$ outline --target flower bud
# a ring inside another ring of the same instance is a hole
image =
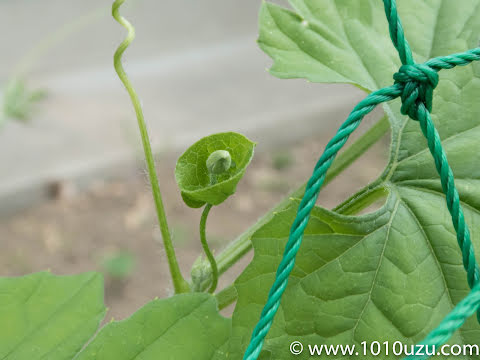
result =
[[[192,267],[191,274],[192,285],[192,289],[194,292],[198,292],[202,291],[202,287],[208,287],[212,280],[212,273],[210,265],[208,261],[202,257],[199,257],[195,262]]]
[[[212,175],[219,175],[229,170],[231,166],[232,162],[231,156],[229,152],[225,150],[217,150],[210,154],[206,162],[208,172]]]

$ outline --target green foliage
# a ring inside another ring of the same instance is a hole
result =
[[[33,110],[33,106],[38,102],[42,100],[46,97],[46,91],[42,90],[38,90],[30,91],[23,80],[15,78],[8,82],[4,91],[3,100],[3,119],[10,119],[19,120],[25,122],[31,118]]]
[[[315,207],[279,312],[265,343],[262,359],[290,359],[285,347],[292,339],[310,343],[354,343],[391,340],[415,343],[422,339],[469,291],[465,271],[434,164],[418,125],[399,114],[397,101],[385,106],[392,128],[392,140],[389,164],[380,178],[342,204],[334,212]],[[362,88],[372,90],[392,83],[392,75],[398,66],[397,57],[389,40],[381,2],[375,1],[291,0],[296,13],[265,2],[262,8],[259,45],[275,60],[271,72],[278,77],[303,77],[312,81],[353,83]],[[433,119],[442,138],[456,181],[474,240],[480,233],[480,173],[474,160],[480,150],[479,137],[479,121],[480,107],[476,99],[480,89],[478,63],[469,67],[442,73],[440,84],[435,92]],[[230,342],[230,351],[239,357],[247,345],[251,331],[257,321],[281,257],[298,204],[295,199],[288,210],[277,215],[252,237],[256,256],[236,283],[239,297],[233,318],[233,336]],[[476,46],[480,25],[480,15],[471,11],[467,1],[459,3],[435,1],[426,3],[409,0],[401,3],[400,12],[417,61],[447,53],[459,52]],[[471,318],[450,343],[478,343],[480,339],[480,325]],[[352,216],[386,193],[389,198],[380,209],[372,214]]]
[[[11,360],[38,360],[42,359],[61,360],[71,360],[84,345],[95,333],[105,313],[105,308],[103,302],[103,283],[101,275],[93,273],[71,276],[55,276],[47,272],[43,272],[17,278],[0,278],[0,317],[2,325],[0,329],[0,358]]]
[[[128,319],[120,322],[113,322],[105,326],[96,337],[75,360],[93,360],[170,359],[192,360],[197,359],[210,359],[215,355],[224,356],[221,348],[230,336],[231,320],[221,317],[218,313],[216,306],[216,301],[211,295],[195,293],[197,294],[181,294],[168,299],[155,300],[147,304]]]
[[[350,83],[369,90],[373,90],[393,84],[392,75],[398,70],[400,63],[388,34],[388,27],[381,1],[367,0],[360,2],[354,2],[346,0],[328,0],[321,3],[317,0],[291,0],[290,3],[296,12],[290,11],[269,3],[263,3],[260,15],[260,32],[258,44],[275,61],[269,72],[280,78],[305,78],[313,82]],[[412,40],[412,47],[418,48],[417,34],[426,34],[431,37],[435,19],[428,12],[428,5],[424,4],[419,8],[419,12],[425,15],[425,21],[411,21],[402,15],[407,38]],[[401,3],[400,14],[406,8],[419,7],[415,0],[408,0]],[[426,48],[420,53],[415,53],[419,62],[429,56]],[[434,1],[432,6],[438,6],[438,1]],[[424,37],[425,43],[429,40]]]
[[[345,216],[320,208],[314,210],[285,293],[280,310],[265,344],[265,352],[271,353],[271,359],[288,359],[289,355],[285,351],[285,345],[295,340],[317,344],[359,344],[363,341],[401,341],[406,344],[418,343],[469,291],[454,235],[441,234],[442,230],[432,228],[423,233],[422,217],[417,218],[417,209],[413,210],[395,195],[390,195],[386,205],[376,212],[360,216]],[[298,203],[293,201],[290,209],[276,215],[274,219],[257,232],[253,238],[255,258],[236,283],[239,298],[233,319],[234,327],[231,351],[239,356],[249,339],[251,329],[257,320],[285,246]],[[451,344],[478,343],[480,329],[475,319],[470,319],[457,335],[450,340]],[[438,200],[424,205],[424,211],[432,205],[440,210],[426,217],[426,222],[443,217],[448,220],[442,201]]]
[[[254,150],[255,144],[242,135],[234,132],[228,132],[211,135],[203,138],[194,144],[183,153],[178,160],[175,171],[176,180],[181,191],[182,197],[186,204],[193,208],[198,208],[202,206],[206,203],[217,205],[223,202],[230,196],[235,193],[237,184],[243,176],[246,168],[252,159]],[[216,176],[216,181],[212,183],[210,173],[207,168],[207,160],[211,154],[219,150],[229,151],[231,158],[231,166],[227,171]]]
[[[135,260],[134,255],[129,252],[120,252],[107,256],[102,262],[102,266],[106,273],[110,276],[114,278],[120,279],[124,279],[130,276],[135,266]]]
[[[89,339],[94,336],[105,313],[103,302],[103,282],[100,274],[90,273],[73,276],[55,276],[46,272],[15,278],[0,278],[0,316],[3,326],[0,330],[0,358],[16,360],[75,360],[170,359],[210,359],[216,356],[225,357],[223,347],[230,335],[232,321],[219,315],[215,298],[207,294],[184,294],[161,300],[154,300],[143,307],[128,319],[107,324],[89,344],[84,348]],[[179,343],[183,346],[174,346]]]
[[[346,344],[389,340],[411,344],[420,341],[468,292],[465,271],[434,164],[417,124],[400,115],[398,101],[384,106],[393,131],[389,163],[380,178],[331,211],[320,207],[314,209],[277,317],[267,338],[260,359],[291,359],[287,345],[293,340],[311,344]],[[21,360],[198,359],[240,359],[264,304],[283,252],[299,201],[293,198],[285,209],[277,213],[252,236],[255,258],[219,303],[227,305],[238,293],[238,301],[231,321],[219,315],[216,298],[206,293],[188,293],[150,302],[126,320],[107,324],[86,347],[105,313],[101,276],[92,273],[68,277],[57,277],[45,272],[18,278],[0,278],[0,358]],[[275,60],[271,72],[281,78],[301,77],[316,82],[350,83],[369,91],[391,84],[399,63],[386,31],[387,27],[381,2],[374,0],[291,0],[292,11],[267,3],[262,5],[259,45]],[[432,116],[441,136],[457,181],[457,185],[474,240],[480,235],[480,169],[474,161],[480,151],[479,64],[443,73],[434,97],[435,111]],[[233,193],[252,158],[255,144],[240,134],[222,133],[200,139],[178,159],[175,175],[185,203],[191,207],[221,203]],[[476,46],[480,29],[480,13],[470,10],[478,4],[473,0],[459,2],[403,0],[399,11],[417,61]],[[113,14],[129,31],[129,36],[117,52],[116,67],[132,98],[137,111],[141,106],[121,66],[121,55],[133,38],[133,27],[117,13],[122,0],[116,0]],[[472,318],[449,342],[457,344],[479,344],[480,326]],[[210,280],[209,264],[199,259],[192,271],[193,290],[201,291]],[[119,255],[103,264],[110,274],[123,277],[131,271],[132,259]],[[152,182],[162,230],[168,230],[157,180],[153,175]],[[143,116],[139,117],[150,173],[155,173]],[[355,215],[384,196],[387,201],[371,214]],[[165,243],[170,269],[178,268],[171,243]],[[231,266],[230,259],[239,259],[233,252],[245,253],[246,246],[234,246],[224,262]],[[12,93],[26,93],[20,87]],[[308,358],[305,352],[297,358]]]

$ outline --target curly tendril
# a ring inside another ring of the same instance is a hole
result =
[[[120,15],[119,10],[120,7],[126,0],[116,0],[112,6],[112,15],[116,21],[124,27],[127,31],[127,36],[114,53],[114,67],[120,79],[124,85],[130,97],[135,110],[141,137],[147,165],[149,178],[150,181],[158,219],[171,274],[174,287],[176,293],[189,292],[190,289],[188,284],[183,277],[180,270],[171,238],[160,189],[148,133],[143,113],[138,96],[133,87],[122,65],[122,56],[135,37],[135,29],[127,20]]]

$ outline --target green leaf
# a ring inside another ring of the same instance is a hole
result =
[[[290,280],[271,330],[267,337],[261,359],[291,359],[288,348],[291,341],[298,340],[306,344],[359,344],[363,341],[401,341],[406,344],[416,343],[426,336],[469,290],[459,248],[434,163],[417,123],[398,114],[399,100],[385,106],[392,126],[391,160],[381,177],[332,211],[315,207]],[[399,64],[398,57],[388,37],[388,29],[381,1],[313,0],[291,0],[295,13],[267,3],[262,7],[260,45],[274,60],[273,74],[280,77],[300,77],[319,82],[346,82],[371,90],[392,84],[392,77]],[[480,169],[478,158],[480,144],[479,63],[441,72],[439,85],[435,91],[433,120],[440,134],[452,168],[478,256],[480,247]],[[459,2],[406,0],[399,3],[399,12],[416,61],[421,62],[428,58],[466,50],[477,46],[480,29],[480,1],[468,0]],[[253,236],[254,259],[236,283],[239,298],[233,317],[233,335],[229,345],[230,352],[239,357],[245,349],[271,286],[299,203],[294,201],[289,209],[277,215]],[[479,344],[480,327],[473,317],[449,341],[453,344]],[[387,200],[379,210],[371,214],[352,216],[376,201],[381,194],[387,194]],[[308,358],[306,352],[297,358]],[[464,358],[477,359],[478,355]]]
[[[103,302],[103,281],[100,274],[93,273],[71,276],[55,276],[47,272],[43,272],[17,278],[0,278],[0,317],[2,326],[0,328],[0,359],[11,360],[43,360],[47,359],[56,360],[71,360],[94,334],[105,314],[105,308]]]
[[[219,315],[215,298],[209,294],[193,293],[177,295],[171,298],[151,301],[129,318],[123,321],[110,323],[103,328],[98,335],[75,360],[131,360],[135,359],[150,360],[160,359],[165,360],[210,360],[214,355],[219,354],[230,335],[232,321]]]
[[[417,218],[415,212],[396,193],[391,193],[386,204],[376,212],[358,217],[341,215],[318,207],[314,210],[278,313],[264,346],[264,351],[271,354],[271,359],[289,359],[288,344],[298,340],[306,344],[355,344],[359,347],[361,342],[386,341],[413,344],[423,339],[468,291],[455,237],[434,222],[440,217],[449,219],[441,198],[423,205],[429,215]],[[252,239],[256,257],[236,283],[239,297],[233,318],[234,327],[230,350],[238,355],[244,350],[266,298],[288,238],[289,228],[295,215],[298,203],[294,201],[289,209],[276,215],[273,220],[258,231]],[[480,338],[480,328],[473,317],[448,343],[455,344],[477,344]],[[430,220],[430,226],[419,225]],[[432,208],[441,209],[435,213]]]
[[[224,201],[230,196],[235,193],[237,184],[243,176],[247,167],[253,156],[255,143],[240,134],[232,132],[216,134],[203,138],[194,144],[181,155],[177,162],[175,173],[176,180],[181,191],[182,197],[186,204],[191,207],[196,208],[200,207],[207,203],[214,205],[218,205]],[[213,181],[208,171],[206,163],[209,155],[218,150],[225,150],[230,153],[232,161],[232,165],[228,171],[221,175],[217,175],[215,181]]]
[[[393,73],[399,66],[399,62],[388,34],[388,27],[382,7],[377,5],[378,1],[351,2],[353,1],[291,1],[292,6],[298,9],[298,14],[270,3],[263,3],[260,15],[260,33],[258,41],[261,48],[274,59],[274,64],[270,70],[273,75],[282,78],[291,78],[302,77],[314,82],[329,82],[354,83],[366,89],[373,90],[390,84]],[[382,67],[375,67],[375,63],[381,63]],[[373,35],[375,42],[371,41]]]

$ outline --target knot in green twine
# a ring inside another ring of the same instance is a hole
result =
[[[433,91],[438,84],[439,78],[437,71],[425,64],[407,64],[401,66],[398,72],[394,74],[395,84],[400,85],[402,89],[400,98],[402,102],[401,111],[402,115],[407,115],[414,120],[418,120],[418,109],[420,104],[424,104],[428,111],[432,111]]]

